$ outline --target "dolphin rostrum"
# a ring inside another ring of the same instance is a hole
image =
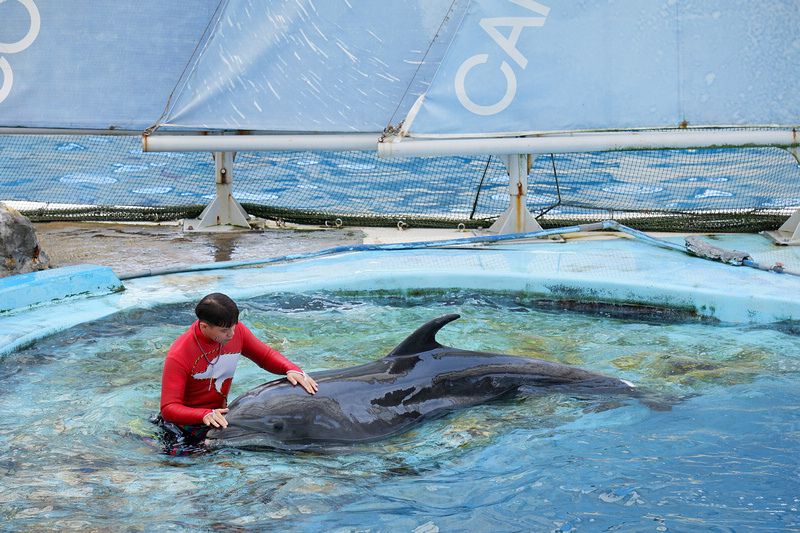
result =
[[[613,392],[639,395],[631,383],[574,366],[528,357],[464,350],[440,345],[434,337],[442,327],[461,315],[449,314],[434,319],[421,326],[386,356],[376,361],[352,367],[315,373],[314,377],[320,390],[312,396],[299,387],[294,387],[284,378],[263,384],[236,398],[230,405],[226,417],[229,424],[225,429],[212,428],[207,435],[206,445],[212,448],[227,447],[297,449],[374,441],[401,433],[424,421],[452,411],[502,398],[553,390]]]

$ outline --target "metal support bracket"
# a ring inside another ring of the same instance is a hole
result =
[[[506,166],[509,176],[509,188],[510,206],[488,230],[490,233],[504,234],[523,233],[539,231],[543,229],[526,207],[528,184],[528,177],[531,165],[531,154],[511,154],[501,156]]]
[[[235,152],[214,152],[216,188],[216,195],[214,199],[201,213],[198,219],[188,219],[184,220],[183,228],[184,232],[218,232],[250,230],[249,216],[232,194],[233,178],[233,165],[235,157]]]
[[[778,230],[772,231],[763,231],[762,234],[769,238],[776,244],[794,246],[800,245],[800,209],[797,209]],[[797,146],[794,146],[786,148],[794,157],[800,166],[800,159]]]
[[[776,244],[794,246],[800,245],[800,209],[797,209],[778,230],[772,231],[763,231],[762,234],[771,239]]]

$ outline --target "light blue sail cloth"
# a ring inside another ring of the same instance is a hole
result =
[[[56,0],[0,0],[0,126],[10,127],[116,129],[140,130],[153,124],[163,112],[168,98],[218,6],[220,0],[121,0],[117,1],[93,0],[70,1]]]
[[[468,2],[448,0],[405,0],[401,2],[366,0],[287,1],[229,0],[206,46],[176,94],[164,124],[195,129],[248,129],[288,132],[380,132],[393,120],[401,120],[416,98],[426,90],[462,16]]]
[[[800,123],[800,11],[796,0],[768,0],[757,2],[739,0],[671,1],[616,0],[612,1],[520,0],[473,0],[442,65],[414,117],[406,126],[410,134],[423,137],[468,134],[517,134],[535,132],[700,126],[752,125],[793,126]]]
[[[516,135],[533,132],[691,126],[764,125],[796,126],[800,121],[800,15],[796,0],[704,0],[620,0],[406,0],[398,3],[369,0],[253,0],[117,1],[7,0],[0,2],[0,126],[142,129],[159,122],[165,128],[286,132],[380,132],[404,119],[407,133],[414,136]]]
[[[318,2],[262,2],[254,0],[229,0],[211,37],[174,99],[165,124],[200,129],[244,129],[274,131],[377,132],[406,118],[405,130],[413,136],[516,135],[533,132],[705,126],[799,125],[800,121],[800,13],[796,0],[766,0],[762,2],[731,0],[686,1],[504,0],[377,2],[365,0]],[[417,108],[410,107],[424,93]]]
[[[399,2],[364,0],[289,1],[239,0],[139,0],[65,2],[61,0],[0,0],[0,126],[114,129],[144,129],[157,123],[169,102],[171,111],[162,122],[195,129],[260,129],[280,131],[381,131],[395,114],[402,118],[416,98],[426,90],[467,5],[467,0],[406,0]]]

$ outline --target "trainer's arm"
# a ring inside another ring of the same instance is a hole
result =
[[[318,385],[311,377],[307,375],[295,364],[278,352],[258,339],[247,327],[240,322],[237,326],[237,333],[243,337],[242,354],[256,363],[262,368],[274,374],[281,375],[285,374],[292,385],[301,385],[308,393],[313,394],[318,390]]]
[[[195,425],[204,423],[204,417],[210,413],[210,408],[193,408],[185,405],[185,394],[188,377],[188,371],[172,358],[168,357],[165,361],[162,378],[161,401],[161,414],[165,421],[183,425]]]

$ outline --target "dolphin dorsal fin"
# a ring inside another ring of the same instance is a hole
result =
[[[431,320],[420,327],[416,330],[390,352],[386,357],[400,356],[426,352],[442,347],[443,346],[436,341],[435,337],[438,331],[447,324],[459,318],[460,314],[447,314]]]

